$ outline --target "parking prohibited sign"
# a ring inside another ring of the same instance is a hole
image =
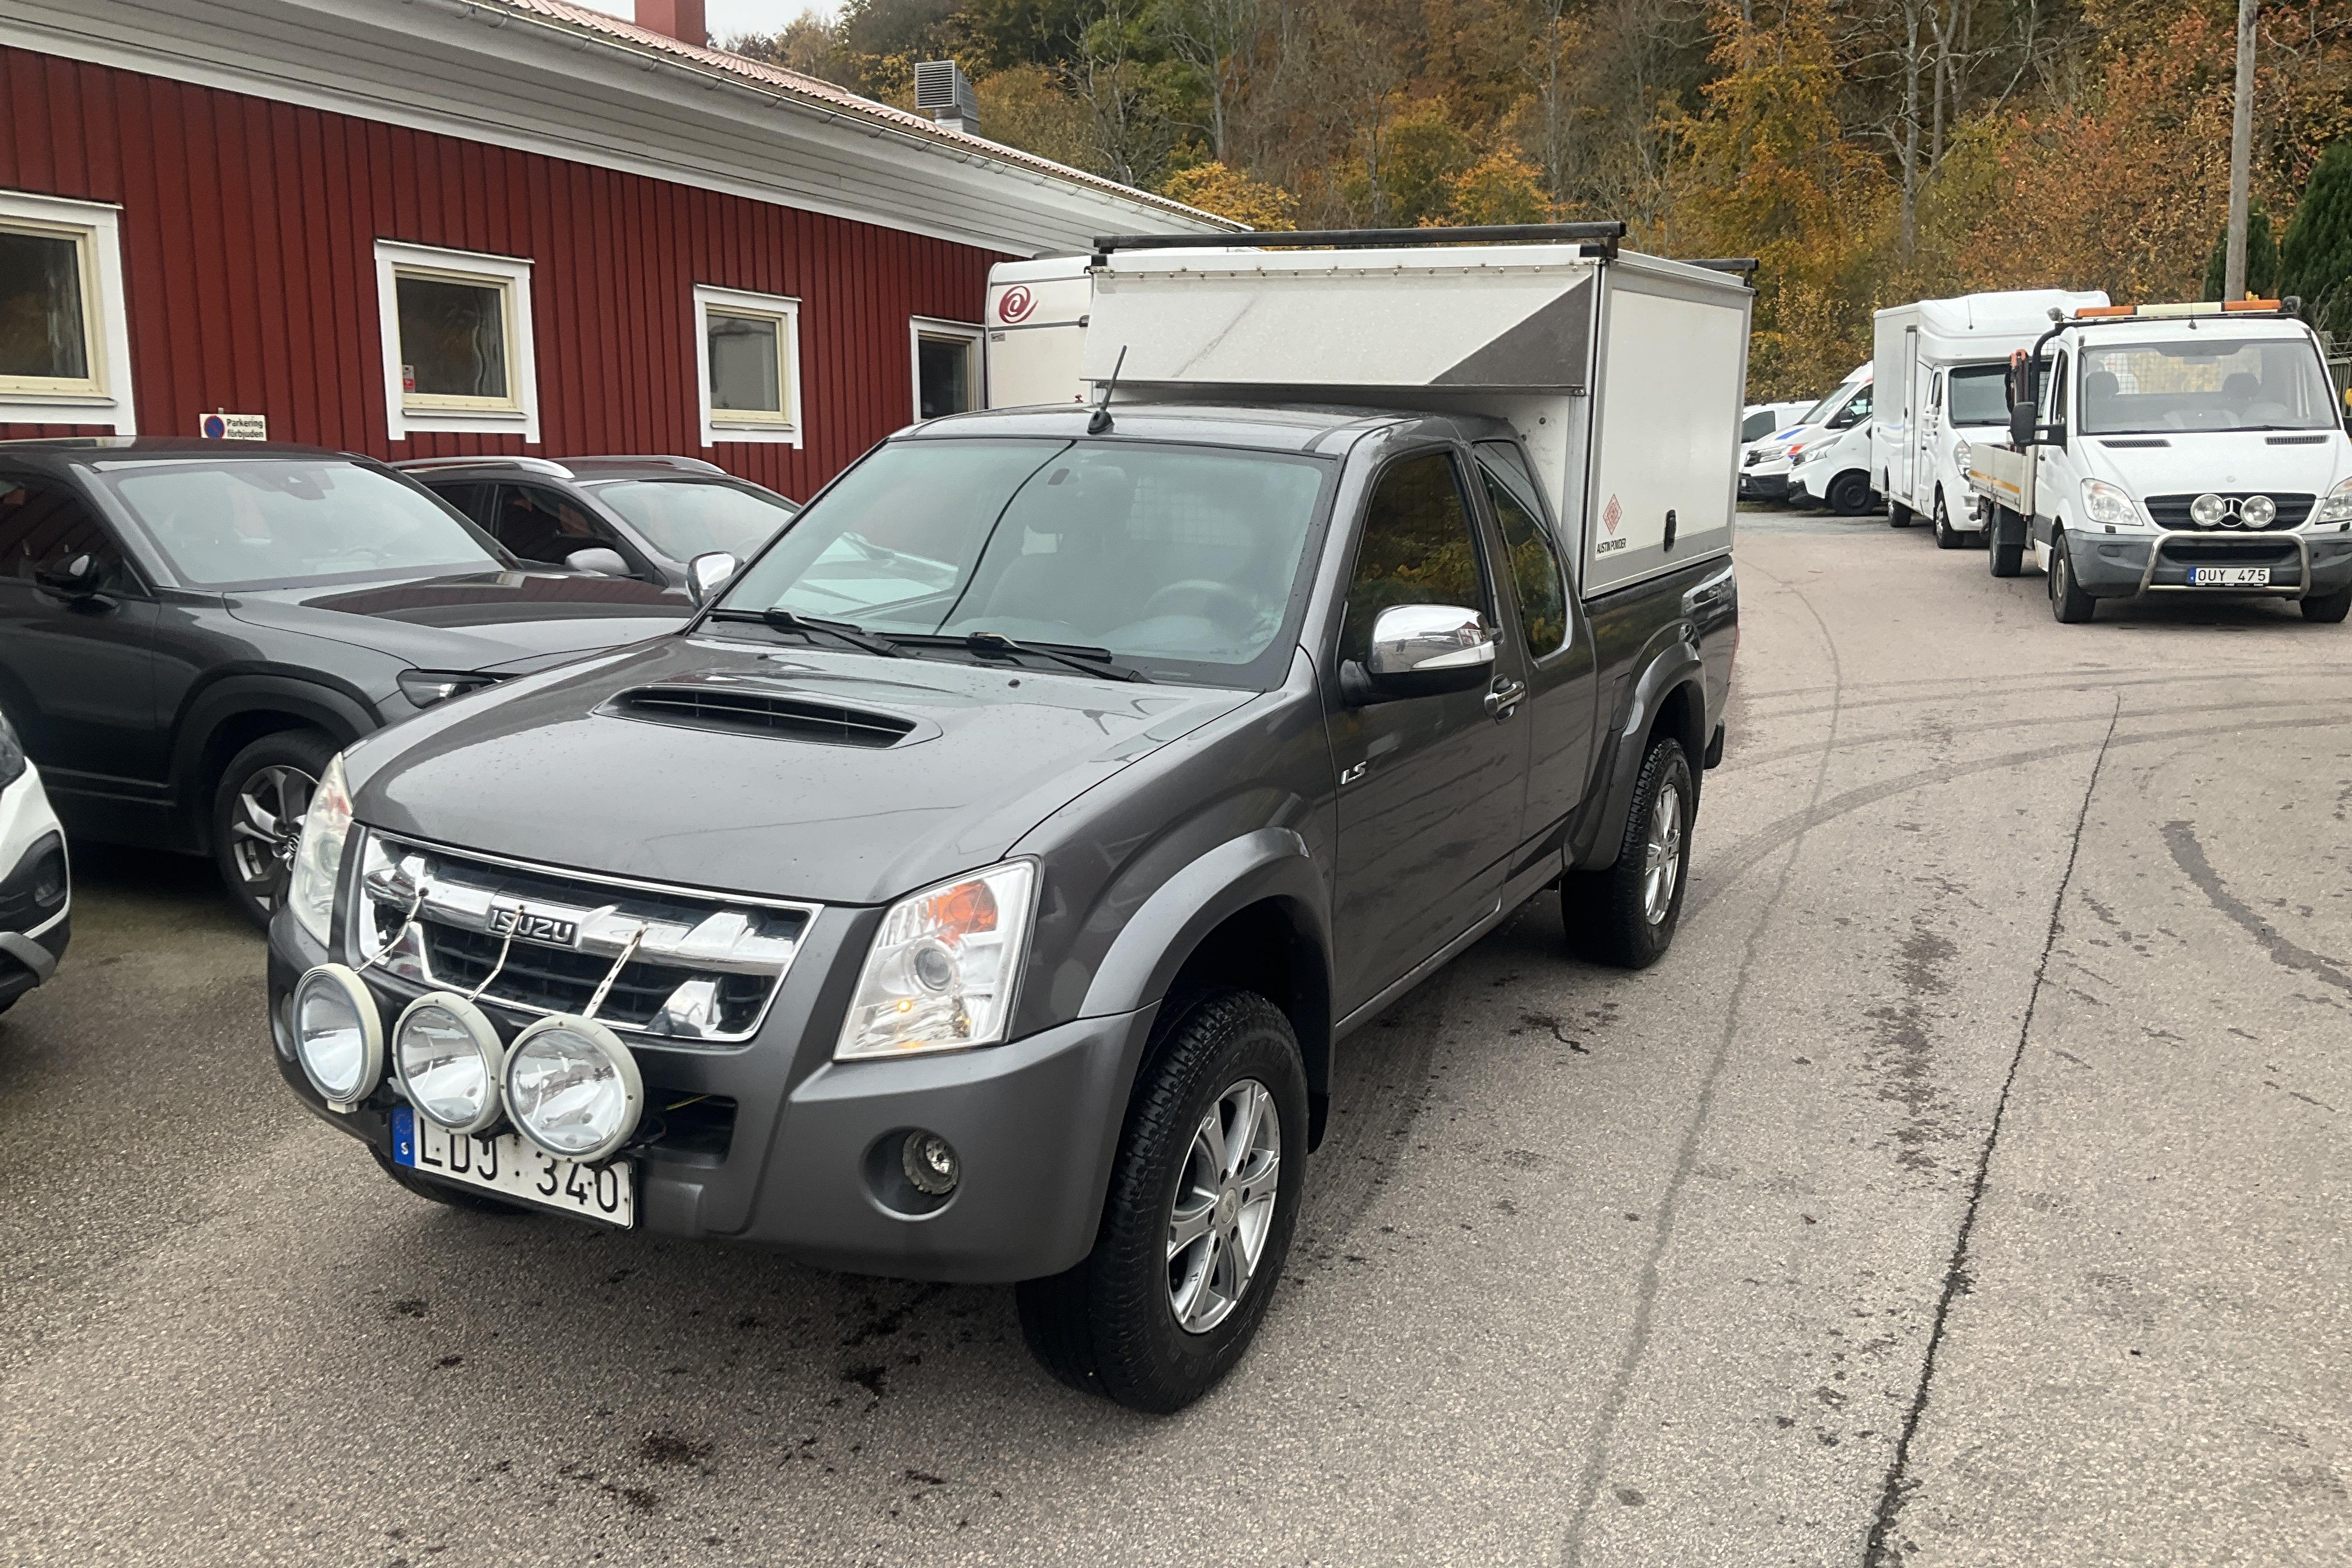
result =
[[[234,414],[216,412],[201,416],[199,426],[199,436],[207,439],[267,440],[266,416],[255,414]]]

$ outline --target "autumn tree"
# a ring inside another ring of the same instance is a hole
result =
[[[2276,286],[2279,269],[2278,249],[2269,214],[2260,195],[2250,198],[2245,259],[2245,289],[2251,296],[2268,298]],[[2226,278],[2227,228],[2225,224],[2208,257],[2201,300],[2222,300]]]

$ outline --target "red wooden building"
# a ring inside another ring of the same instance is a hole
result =
[[[478,451],[697,453],[787,493],[803,497],[892,428],[977,396],[985,272],[994,260],[1082,247],[1095,233],[1226,227],[1220,220],[794,74],[702,47],[699,0],[642,0],[643,27],[557,0],[13,0],[0,17],[0,437],[130,433],[191,435],[249,430],[394,458]]]

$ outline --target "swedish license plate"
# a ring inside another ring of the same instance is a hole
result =
[[[550,1208],[623,1227],[635,1226],[635,1163],[617,1158],[593,1165],[547,1155],[516,1133],[468,1136],[451,1132],[402,1105],[393,1110],[393,1158],[396,1163],[438,1179],[474,1186],[525,1204]]]
[[[2202,585],[2230,587],[2250,587],[2269,586],[2272,570],[2268,567],[2192,567],[2189,572],[2189,581],[2192,585]]]

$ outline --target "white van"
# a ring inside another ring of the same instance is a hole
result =
[[[1738,495],[1740,501],[1787,500],[1793,447],[1815,430],[1815,421],[1825,420],[1841,408],[1857,384],[1868,379],[1872,368],[1867,363],[1858,366],[1830,393],[1801,408],[1801,412],[1772,433],[1748,440],[1742,448]]]
[[[1870,464],[1871,423],[1874,413],[1874,384],[1867,365],[1859,376],[1807,414],[1807,421],[1789,445],[1788,500],[1799,506],[1824,505],[1842,514],[1859,515],[1871,511],[1876,500]]]
[[[1740,436],[1743,444],[1753,442],[1788,428],[1799,423],[1803,413],[1811,405],[1802,400],[1748,405],[1743,409]]]
[[[1950,550],[1983,538],[1965,482],[1969,447],[1974,440],[1999,440],[2009,424],[2005,381],[2011,354],[2028,349],[2058,314],[2108,305],[2105,292],[2033,289],[1988,292],[1891,307],[1875,312],[1874,379],[1883,390],[1873,423],[1870,468],[1885,500],[1890,525],[1907,528],[1917,516],[1931,519],[1938,547]]]

